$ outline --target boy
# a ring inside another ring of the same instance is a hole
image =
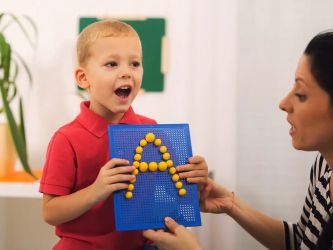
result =
[[[92,24],[83,30],[79,36],[77,43],[78,66],[75,71],[75,77],[78,85],[88,91],[90,95],[90,101],[81,103],[81,111],[74,121],[60,128],[52,138],[48,148],[46,161],[40,186],[40,190],[43,194],[43,212],[44,220],[50,224],[56,226],[56,234],[61,238],[53,249],[87,250],[94,249],[116,250],[121,249],[142,249],[146,241],[143,237],[141,231],[116,232],[114,225],[113,191],[128,188],[128,182],[135,179],[134,175],[129,174],[135,169],[126,159],[110,159],[108,144],[107,128],[108,124],[156,124],[155,120],[135,114],[131,105],[141,86],[143,71],[141,42],[135,30],[131,26],[118,21],[106,20]],[[187,165],[180,166],[179,171],[186,169],[180,176],[191,182],[204,184],[207,179],[207,165],[202,157],[192,157]]]

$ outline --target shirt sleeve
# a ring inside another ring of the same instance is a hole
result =
[[[71,193],[73,189],[75,181],[76,171],[76,160],[75,153],[71,144],[67,137],[58,130],[52,138],[48,146],[46,157],[46,161],[43,169],[43,173],[40,184],[39,192],[55,195],[66,195]]]
[[[302,212],[300,219],[296,224],[283,221],[285,234],[285,250],[294,250],[299,249],[299,246],[303,238],[303,235],[305,231],[306,226],[308,222],[310,213],[308,212],[311,210],[311,206],[316,185],[317,180],[320,174],[322,166],[323,158],[322,156],[317,156],[316,160],[311,169],[310,176],[310,181]]]

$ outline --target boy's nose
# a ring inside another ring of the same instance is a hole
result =
[[[131,78],[131,75],[127,72],[121,72],[119,76],[119,78],[123,79],[127,79]]]
[[[126,65],[121,65],[119,69],[119,78],[124,79],[132,78],[131,77],[131,73],[129,67]]]

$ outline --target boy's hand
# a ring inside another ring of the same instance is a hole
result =
[[[207,182],[208,178],[208,167],[205,160],[202,156],[194,156],[187,159],[189,160],[189,164],[181,165],[177,167],[176,168],[179,173],[180,178],[186,178],[186,181],[190,183],[197,183],[198,185],[199,190],[200,190],[204,187]]]
[[[130,174],[135,168],[134,166],[125,166],[129,164],[129,161],[122,159],[114,158],[108,162],[101,168],[97,177],[95,181],[91,186],[93,198],[94,196],[97,202],[102,201],[109,197],[109,195],[115,191],[128,188],[128,183],[123,182],[128,182],[133,179],[135,179],[135,176]],[[124,166],[114,168],[117,165],[122,165]]]

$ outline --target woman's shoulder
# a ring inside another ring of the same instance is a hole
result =
[[[313,180],[317,180],[322,176],[328,171],[329,171],[329,167],[324,157],[319,153],[318,153],[316,157],[315,161],[312,166],[311,171],[311,179]]]

